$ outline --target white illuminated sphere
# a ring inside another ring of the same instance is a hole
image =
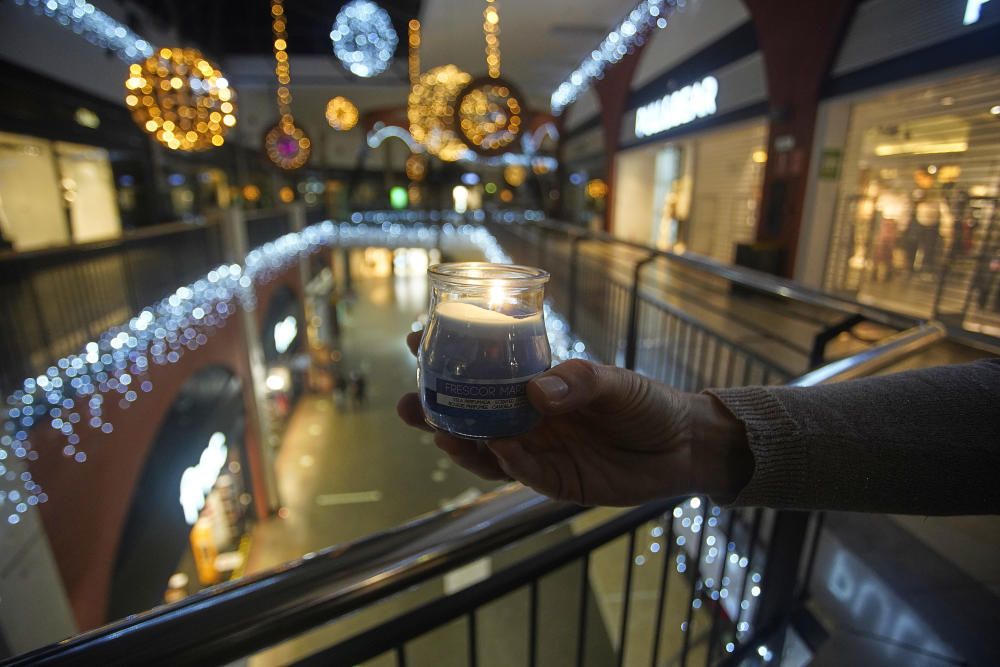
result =
[[[398,38],[386,11],[370,0],[354,0],[344,6],[338,14],[333,24],[330,34],[335,55],[347,69],[357,76],[367,78],[374,77],[387,69],[397,46]]]

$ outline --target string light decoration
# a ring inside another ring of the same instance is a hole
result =
[[[498,79],[483,78],[472,82],[460,93],[457,103],[458,122],[460,133],[474,151],[484,155],[496,155],[508,149],[516,140],[522,128],[522,109],[513,85]]]
[[[411,88],[418,81],[420,74],[420,62],[419,49],[421,42],[421,26],[420,21],[416,19],[411,19],[408,24],[408,70]]]
[[[488,73],[491,78],[500,78],[500,54],[499,37],[500,31],[498,11],[495,4],[495,0],[487,0],[487,6],[483,13],[484,17],[483,27],[486,44],[486,60],[488,68]]]
[[[386,11],[370,0],[353,0],[342,7],[335,19],[330,34],[335,54],[345,68],[357,76],[367,78],[376,76],[388,68],[398,43],[397,34]]]
[[[165,299],[142,310],[123,325],[109,329],[77,353],[59,359],[40,376],[26,379],[0,409],[0,511],[9,525],[19,525],[28,509],[48,501],[48,495],[27,470],[24,461],[37,461],[43,452],[32,444],[32,435],[42,428],[52,428],[63,441],[62,456],[81,464],[89,460],[79,434],[89,432],[88,441],[115,432],[106,409],[115,402],[124,411],[154,390],[151,372],[157,366],[172,366],[201,348],[240,308],[253,309],[256,305],[256,289],[296,264],[299,259],[326,247],[433,247],[439,241],[475,246],[489,262],[512,263],[497,241],[484,227],[464,224],[462,217],[453,211],[404,211],[388,212],[353,212],[349,222],[326,221],[281,237],[248,253],[242,267],[237,264],[221,265],[193,283],[180,287]],[[544,304],[549,339],[554,359],[588,358],[583,343],[572,336],[564,319]],[[542,218],[529,210],[519,215],[521,219]],[[438,232],[426,225],[433,222]]]
[[[163,48],[142,62],[130,65],[125,85],[126,92],[125,101],[136,123],[163,145],[170,149],[188,152],[205,150],[223,145],[228,131],[236,125],[235,93],[219,69],[196,49],[178,48]]]
[[[593,50],[558,88],[552,95],[550,101],[552,112],[558,115],[570,104],[589,86],[591,81],[602,78],[605,70],[608,66],[616,63],[628,53],[644,43],[650,33],[655,29],[662,29],[667,26],[669,14],[677,7],[677,0],[643,0],[629,14],[616,29],[609,33],[597,48]]]
[[[121,60],[130,63],[138,59],[151,57],[154,53],[156,48],[128,27],[84,0],[14,0],[14,5],[28,7],[40,14],[53,19],[65,28],[81,36],[93,45],[115,53]]]
[[[445,161],[455,161],[464,156],[469,149],[452,128],[455,111],[455,101],[458,95],[471,80],[471,75],[450,64],[434,68],[422,74],[416,84],[412,87],[408,100],[408,117],[411,135],[432,154]]]
[[[459,93],[456,103],[456,114],[457,128],[463,140],[476,152],[483,155],[496,155],[509,149],[519,136],[522,126],[522,112],[518,94],[513,84],[502,79],[500,73],[501,62],[499,44],[499,14],[494,0],[488,0],[484,15],[483,29],[486,46],[488,77],[477,78]]]
[[[296,126],[291,110],[292,97],[289,87],[291,81],[287,39],[287,19],[283,6],[283,0],[271,0],[272,30],[274,39],[273,48],[276,62],[275,73],[278,85],[276,91],[277,100],[280,116],[279,122],[266,133],[264,139],[264,149],[269,159],[280,168],[287,170],[298,169],[308,162],[311,151],[311,142],[302,129]]]
[[[351,101],[344,97],[340,96],[336,96],[329,100],[326,107],[325,116],[328,123],[333,129],[340,131],[347,131],[355,127],[359,119],[359,113],[358,109]]]

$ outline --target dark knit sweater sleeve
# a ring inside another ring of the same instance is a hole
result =
[[[733,504],[808,509],[826,509],[935,515],[1000,513],[1000,359],[989,359],[969,364],[937,367],[809,388],[781,387],[753,387],[709,390],[744,424],[755,465],[754,473]]]

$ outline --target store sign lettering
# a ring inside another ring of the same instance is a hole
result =
[[[682,88],[638,109],[636,113],[635,134],[637,138],[656,134],[713,114],[717,111],[716,101],[719,87],[716,77],[709,76],[699,81]]]
[[[226,438],[224,434],[217,432],[210,437],[208,445],[201,455],[197,465],[186,469],[182,475],[180,482],[180,494],[179,498],[187,523],[192,526],[197,522],[200,512],[204,506],[206,498],[214,486],[226,463],[228,450],[226,444]]]
[[[981,6],[990,0],[967,0],[966,7],[963,19],[963,25],[971,25],[978,22],[981,16]]]

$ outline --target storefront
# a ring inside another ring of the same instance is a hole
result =
[[[800,247],[798,278],[861,301],[923,317],[950,318],[969,329],[1000,332],[1000,104],[1000,61],[995,59],[995,42],[989,58],[976,60],[975,41],[1000,28],[1000,11],[987,12],[987,4],[973,23],[965,23],[965,2],[943,2],[901,26],[892,44],[878,45],[879,17],[903,6],[896,0],[874,0],[861,6],[834,69],[834,86],[866,79],[878,83],[826,101],[821,109],[813,169],[815,174],[804,242]],[[887,81],[878,74],[912,71],[912,75]],[[967,54],[970,62],[947,61]],[[934,70],[942,63],[956,66]]]
[[[185,469],[179,483],[179,500],[187,523],[190,527],[189,539],[190,549],[185,551],[174,574],[168,580],[164,600],[169,603],[190,595],[203,588],[240,575],[244,569],[249,529],[247,510],[249,497],[244,484],[243,465],[239,447],[222,432],[215,432],[211,436],[197,463]]]
[[[261,332],[261,339],[267,371],[266,384],[268,404],[273,431],[271,441],[279,445],[281,434],[296,402],[306,388],[306,376],[310,363],[307,353],[306,324],[303,309],[295,292],[288,288],[281,288],[270,297]]]
[[[29,250],[43,247],[86,242],[116,237],[122,231],[109,151],[99,147],[0,132],[0,235],[17,250]]]
[[[244,388],[241,381],[223,366],[208,366],[189,378],[179,392],[147,454],[128,509],[127,518],[120,537],[108,600],[108,618],[118,618],[191,594],[241,572],[245,552],[244,538],[254,521],[252,488],[245,444],[246,420]]]
[[[764,116],[765,83],[761,56],[756,53],[659,91],[645,89],[636,96],[647,101],[625,115],[620,151],[615,164],[615,234],[627,239],[678,252],[691,251],[732,263],[737,245],[752,242],[756,236],[759,201],[767,155],[767,122]],[[681,81],[668,76],[668,82]]]

